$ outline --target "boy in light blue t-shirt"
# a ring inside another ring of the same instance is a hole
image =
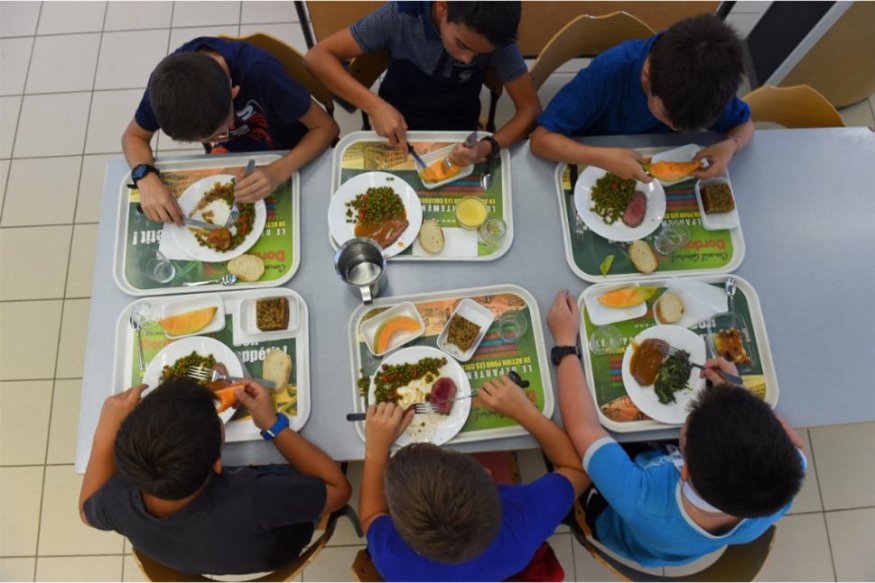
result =
[[[559,403],[564,425],[583,460],[583,466],[593,483],[581,497],[587,520],[595,538],[617,554],[645,566],[683,565],[730,544],[748,543],[761,535],[788,510],[801,485],[807,464],[801,439],[768,405],[745,388],[726,384],[717,373],[718,369],[738,375],[735,366],[722,358],[709,361],[702,373],[709,386],[693,401],[687,421],[680,430],[679,447],[666,452],[654,451],[639,454],[633,460],[602,426],[579,361],[565,357],[558,365]],[[580,311],[565,289],[558,294],[547,317],[557,346],[575,346],[579,331]]]

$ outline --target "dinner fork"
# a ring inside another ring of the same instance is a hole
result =
[[[657,346],[658,351],[664,355],[670,357],[677,357],[685,359],[687,363],[694,367],[705,370],[704,366],[691,361],[687,352],[672,346],[667,343],[659,342]],[[742,378],[727,372],[717,369],[711,369],[722,378],[726,381],[733,384],[741,386],[744,382]]]
[[[468,148],[471,148],[477,142],[478,136],[476,129],[467,136],[463,142],[463,145]],[[448,171],[455,165],[448,157],[443,160],[442,165],[444,172]],[[485,190],[488,189],[488,186],[483,189]]]
[[[225,228],[229,228],[231,225],[235,225],[239,217],[239,210],[238,203],[235,197],[231,210],[224,226]],[[254,171],[256,163],[254,159],[250,159],[247,164],[244,170],[244,178],[250,175]],[[235,184],[235,191],[236,189],[236,182]]]
[[[187,368],[186,376],[192,379],[206,382],[225,381],[238,382],[244,380],[244,377],[236,377],[225,374],[217,370],[200,366],[191,366]],[[261,385],[266,389],[274,389],[276,385],[273,381],[269,381],[264,379],[250,379]]]
[[[415,414],[428,414],[435,413],[436,411],[431,403],[415,403],[408,408],[408,410],[412,408]],[[346,420],[352,422],[362,421],[366,419],[367,413],[365,412],[358,412],[356,413],[348,413],[346,416]]]

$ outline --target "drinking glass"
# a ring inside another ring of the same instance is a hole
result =
[[[139,270],[141,274],[150,279],[159,283],[166,283],[171,281],[176,274],[176,269],[173,263],[157,249],[152,249],[144,252],[141,256],[139,262]]]
[[[690,230],[685,224],[674,222],[664,222],[661,229],[654,240],[654,247],[656,251],[662,255],[668,256],[685,245],[690,240]]]

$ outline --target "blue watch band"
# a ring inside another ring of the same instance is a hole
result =
[[[285,414],[279,413],[277,420],[270,428],[260,432],[263,439],[268,441],[272,440],[284,429],[289,427],[289,422],[288,418]]]

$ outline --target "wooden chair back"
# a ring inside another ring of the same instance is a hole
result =
[[[582,15],[569,22],[549,40],[530,71],[536,90],[540,88],[553,72],[561,65],[574,58],[594,56],[624,41],[632,39],[644,39],[653,35],[654,31],[646,24],[634,16],[625,12],[614,12],[603,16]]]
[[[297,50],[272,36],[264,33],[255,33],[250,35],[241,37],[219,36],[225,39],[246,42],[262,49],[269,53],[280,61],[288,74],[305,88],[317,101],[323,105],[328,113],[333,116],[334,108],[334,99],[332,94],[312,75],[305,69],[303,57]]]
[[[750,106],[753,122],[769,122],[776,123],[788,128],[844,127],[845,123],[835,107],[820,93],[808,85],[798,85],[787,87],[778,87],[771,85],[765,85],[747,94],[742,99]]]

